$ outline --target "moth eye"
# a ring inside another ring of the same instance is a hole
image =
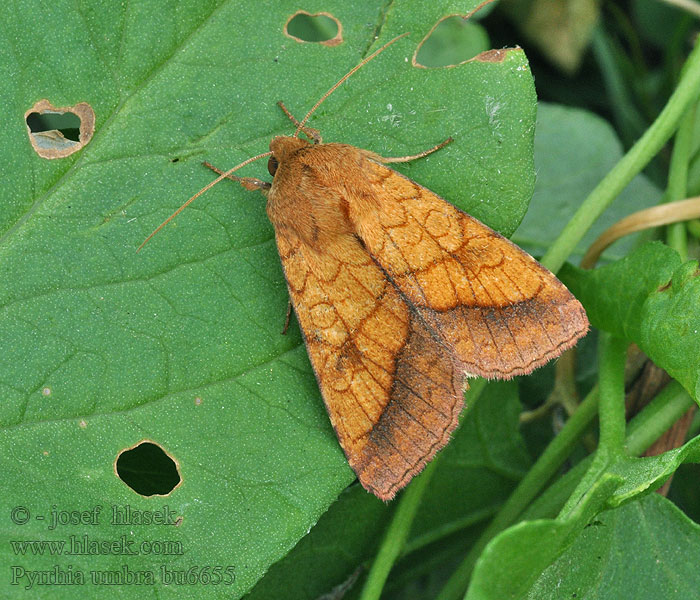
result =
[[[279,164],[278,161],[274,156],[270,156],[269,160],[268,161],[268,170],[271,175],[274,176],[277,170]]]

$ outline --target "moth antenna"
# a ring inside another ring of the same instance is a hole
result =
[[[271,151],[252,157],[248,159],[224,173],[208,184],[191,197],[174,212],[153,231],[142,243],[136,250],[138,252],[143,248],[148,241],[152,238],[166,225],[188,206],[193,201],[222,180],[228,177],[230,174],[256,160],[272,155]]]
[[[411,32],[406,32],[389,41],[369,56],[364,59],[353,68],[336,83],[321,97],[300,122],[293,136],[297,138],[309,118],[322,103],[329,96],[343,83],[358,70],[395,42],[408,35]]]

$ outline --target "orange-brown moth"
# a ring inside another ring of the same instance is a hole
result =
[[[272,223],[290,297],[330,419],[350,465],[365,488],[383,500],[392,499],[448,441],[458,423],[468,376],[506,379],[529,373],[571,347],[588,330],[588,321],[582,305],[553,274],[508,240],[412,180],[387,167],[386,163],[417,159],[444,145],[412,157],[389,159],[351,145],[322,142],[318,133],[304,125],[317,106],[355,71],[398,38],[394,39],[355,67],[323,96],[300,123],[280,104],[297,126],[294,135],[274,137],[268,152],[248,160],[223,174],[200,191],[167,220],[225,176],[236,180],[249,190],[259,189],[267,198],[267,213]],[[272,183],[230,175],[232,171],[267,155]],[[313,141],[299,138],[302,131]]]

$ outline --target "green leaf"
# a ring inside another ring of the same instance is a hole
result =
[[[675,251],[660,243],[649,243],[616,263],[587,272],[568,266],[560,272],[561,278],[585,306],[591,323],[595,326],[634,342],[659,366],[680,382],[696,401],[700,400],[700,337],[696,334],[700,329],[700,317],[697,308],[700,298],[700,280],[697,276],[697,261],[690,261],[683,264]]]
[[[623,155],[622,144],[610,125],[595,114],[579,109],[539,101],[535,139],[535,165],[537,176],[532,202],[520,226],[513,236],[512,240],[535,254],[542,254],[559,234],[586,197]],[[660,201],[661,193],[644,175],[637,175],[591,228],[579,243],[572,258],[582,256],[588,247],[605,229],[631,213],[656,204]],[[642,234],[625,236],[606,250],[604,257],[610,260],[619,259],[633,248]]]
[[[426,67],[438,67],[455,65],[472,58],[482,52],[488,51],[491,47],[486,30],[479,24],[470,19],[466,21],[460,16],[452,16],[441,21],[433,32],[425,41],[416,56],[417,63]],[[480,15],[481,11],[476,16]]]
[[[700,435],[680,447],[667,451],[659,455],[639,458],[631,457],[620,457],[608,466],[607,471],[622,477],[624,481],[611,497],[609,501],[610,506],[616,506],[660,487],[675,471],[684,461],[693,462],[700,462]]]
[[[0,146],[6,177],[0,213],[0,374],[1,405],[0,470],[4,486],[0,512],[8,516],[14,506],[26,506],[32,516],[102,507],[100,523],[48,528],[34,517],[25,525],[2,522],[1,560],[36,571],[68,567],[65,558],[13,554],[6,540],[29,539],[63,542],[72,534],[103,540],[163,540],[181,545],[182,553],[165,558],[157,554],[71,556],[73,572],[127,569],[153,575],[158,596],[178,595],[182,585],[161,586],[161,568],[188,574],[190,567],[234,567],[233,585],[193,585],[197,597],[240,597],[303,537],[353,477],[331,429],[296,326],[282,337],[287,294],[262,197],[224,183],[195,203],[137,255],[134,250],[157,224],[212,178],[200,160],[227,167],[266,150],[271,137],[294,129],[274,103],[281,98],[298,117],[372,48],[409,29],[412,36],[398,42],[338,89],[310,119],[328,141],[343,141],[391,156],[416,153],[453,135],[455,142],[437,154],[399,169],[507,235],[515,229],[526,209],[534,182],[532,152],[535,100],[532,78],[522,50],[500,52],[501,61],[476,60],[452,69],[417,69],[410,57],[438,19],[457,10],[454,2],[324,3],[343,25],[344,42],[336,47],[297,43],[281,32],[293,10],[285,3],[266,1],[243,7],[236,2],[138,0],[127,5],[108,2],[79,5],[60,0],[49,5],[25,4],[8,8],[0,35],[1,64],[6,84],[0,90],[7,121]],[[96,133],[87,146],[66,159],[48,161],[34,154],[27,137],[23,114],[42,97],[61,107],[87,101],[96,113]],[[145,438],[159,445],[178,462],[183,483],[166,498],[138,496],[114,474],[116,456]],[[178,517],[179,527],[109,524],[112,505],[141,511],[168,510]],[[14,585],[6,577],[0,585],[3,598],[27,593]],[[85,598],[103,597],[104,589],[89,583],[79,589]],[[266,166],[256,162],[242,174],[264,176]],[[75,588],[54,590],[57,597],[74,597]],[[142,588],[124,586],[123,595],[142,595]],[[478,3],[458,3],[464,13]]]
[[[553,10],[546,0],[517,0],[519,1],[504,3],[504,11],[510,18],[521,34],[540,50],[540,51],[554,66],[568,75],[574,74],[578,69],[587,49],[593,31],[600,17],[600,5],[593,0],[565,1]]]
[[[657,494],[651,494],[639,501],[602,513],[582,531],[574,544],[542,574],[529,591],[526,597],[541,600],[566,600],[581,598],[606,600],[612,598],[663,598],[671,600],[684,600],[698,597],[700,582],[696,561],[690,558],[700,556],[700,527],[689,519],[670,502]]]
[[[392,506],[383,503],[363,490],[358,484],[346,490],[288,555],[272,567],[247,596],[246,600],[279,599],[283,590],[285,596],[299,600],[315,600],[335,587],[347,584],[355,586],[355,572],[360,569],[356,579],[362,580],[363,562],[372,558],[383,530],[384,521],[392,511]]]
[[[566,518],[518,523],[495,537],[486,548],[476,564],[465,600],[498,600],[523,598],[540,574],[562,554],[575,540],[578,534],[605,505],[610,495],[621,481],[615,476],[605,475],[598,480],[575,508]]]

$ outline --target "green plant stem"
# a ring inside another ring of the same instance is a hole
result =
[[[625,413],[624,374],[626,358],[627,341],[601,331],[599,357],[599,379],[600,393],[599,410],[600,432],[599,444],[590,466],[558,515],[564,517],[576,508],[584,495],[588,492],[616,458],[624,454],[624,445],[626,424]]]
[[[687,222],[686,225],[688,232],[696,238],[700,238],[700,219],[694,219]]]
[[[475,563],[482,551],[495,535],[510,526],[544,487],[569,456],[574,447],[595,417],[598,406],[598,391],[595,387],[587,396],[559,433],[551,442],[522,480],[490,524],[475,543],[468,554],[441,591],[438,600],[455,600],[462,597],[466,589]]]
[[[437,455],[411,483],[402,494],[385,536],[371,567],[359,600],[379,600],[386,580],[395,562],[404,550],[404,546],[423,496],[433,474],[437,467],[441,455]],[[488,382],[484,379],[472,380],[468,398],[473,406]]]
[[[644,452],[684,414],[694,403],[693,399],[677,380],[672,380],[628,425],[625,446],[628,454],[634,456],[640,455]]]
[[[626,425],[625,412],[625,400],[624,377],[626,357],[628,342],[622,338],[612,336],[606,333],[601,333],[599,348],[599,379],[600,391],[599,414],[600,428],[599,451],[605,452],[609,458],[624,452],[624,445]]]
[[[619,44],[612,42],[602,26],[598,25],[592,32],[591,41],[591,48],[604,80],[606,91],[610,99],[610,104],[618,128],[626,145],[630,144],[645,128],[645,121],[637,109],[628,92],[629,86],[627,86],[619,65],[625,55],[620,50]],[[620,11],[622,18],[618,18],[618,24],[624,28],[624,12]]]
[[[691,159],[696,107],[693,103],[688,109],[682,119],[676,135],[669,170],[667,191],[664,197],[666,202],[673,202],[687,198],[687,184],[689,163]],[[666,239],[668,245],[678,251],[683,259],[687,259],[687,233],[684,223],[675,223],[667,226]]]
[[[481,523],[492,520],[503,504],[501,503],[487,506],[480,509],[475,509],[471,511],[464,517],[436,527],[426,532],[410,538],[405,545],[402,552],[402,556],[419,550],[433,543],[438,542],[449,536],[459,532],[463,532],[469,528]]]
[[[693,403],[692,399],[682,386],[675,381],[671,381],[642,411],[631,420],[628,426],[625,446],[629,456],[640,456],[674,423],[682,416]],[[568,471],[530,505],[518,518],[530,520],[553,517],[560,513],[568,498],[572,496],[580,481],[589,470],[594,456],[588,456]]]
[[[379,550],[372,564],[360,598],[362,600],[379,600],[386,580],[396,560],[402,551],[424,493],[439,461],[437,457],[416,477],[401,496],[397,509],[393,516]]]
[[[588,196],[554,242],[542,259],[541,263],[554,272],[558,271],[589,228],[632,179],[636,175],[642,170],[663,146],[677,128],[682,117],[691,105],[696,102],[700,93],[700,44],[696,43],[684,66],[679,83],[662,111],[652,125]]]

